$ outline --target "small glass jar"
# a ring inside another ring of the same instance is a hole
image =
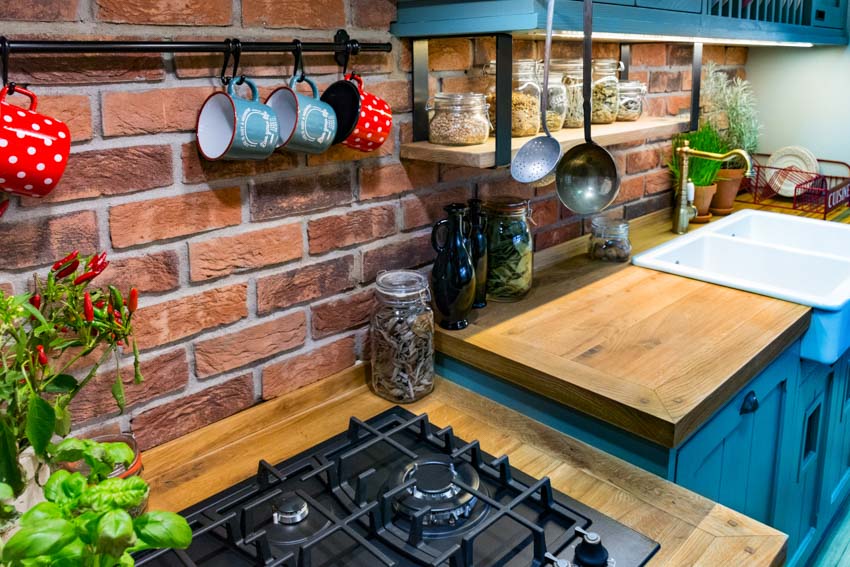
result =
[[[619,87],[618,74],[621,68],[621,63],[613,59],[599,59],[592,62],[592,78],[593,76],[591,107],[591,122],[595,124],[606,124],[616,122],[619,108]]]
[[[645,85],[639,81],[619,81],[619,108],[617,118],[618,121],[636,121],[641,117],[647,90]]]
[[[583,109],[583,95],[582,91],[583,83],[583,64],[581,59],[553,59],[550,63],[550,69],[555,71],[561,73],[566,95],[565,116],[563,126],[566,128],[579,128],[583,127],[584,114]]]
[[[532,59],[522,59],[514,62],[512,68],[511,129],[512,137],[535,136],[541,128],[541,122],[540,103],[541,99],[541,88],[537,78],[536,69],[537,61]],[[496,100],[495,83],[487,90],[486,101],[489,106],[489,113],[490,121],[494,128],[496,123]],[[495,61],[491,61],[484,73],[495,76]]]
[[[408,269],[380,273],[376,280],[376,301],[371,320],[372,372],[372,386],[375,393],[395,403],[408,403],[418,400],[432,391],[434,383],[434,316],[430,304],[430,296],[427,276]]]
[[[566,116],[567,108],[567,90],[566,86],[563,82],[563,73],[551,70],[551,66],[548,80],[547,95],[546,124],[550,132],[558,131],[562,128]],[[541,63],[538,73],[538,79],[542,87],[544,81],[544,75]]]
[[[591,220],[591,236],[589,242],[589,254],[591,259],[616,262],[628,262],[631,254],[631,244],[629,240],[629,226],[627,222],[600,216]]]
[[[496,301],[517,301],[526,295],[532,286],[533,262],[533,248],[531,232],[529,224],[530,206],[527,200],[513,197],[497,197],[483,204],[487,222],[488,260],[487,298]]]
[[[476,93],[437,93],[433,100],[433,106],[427,108],[433,112],[429,121],[429,143],[454,146],[464,146],[481,144],[489,140],[490,126],[485,95]]]

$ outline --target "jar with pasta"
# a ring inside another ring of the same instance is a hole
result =
[[[583,108],[583,64],[581,59],[553,59],[550,64],[550,70],[561,74],[563,83],[565,87],[565,114],[563,128],[583,128],[584,115]]]
[[[646,86],[639,81],[620,81],[619,86],[619,108],[617,118],[618,121],[636,121],[641,117],[643,110],[646,92]]]
[[[432,391],[434,383],[434,316],[430,306],[430,296],[427,278],[422,274],[409,270],[397,270],[380,273],[376,279],[376,300],[371,322],[372,372],[372,387],[375,393],[395,403],[408,403],[418,400]]]
[[[489,140],[490,126],[485,95],[476,93],[437,93],[434,98],[432,106],[427,109],[432,112],[429,122],[429,141],[434,144],[457,146],[463,146],[481,144]]]
[[[613,59],[595,59],[592,63],[592,75],[591,122],[595,124],[606,124],[616,122],[619,108],[619,88],[618,73],[621,68],[621,63]]]
[[[528,293],[532,285],[533,257],[533,248],[531,232],[529,224],[530,208],[528,200],[512,197],[497,197],[485,203],[483,207],[487,220],[488,259],[487,298],[496,301],[517,301]]]
[[[537,61],[532,59],[523,59],[514,62],[512,68],[511,119],[511,133],[512,137],[532,136],[537,134],[541,126],[540,104],[541,98],[541,88],[537,78],[536,69]],[[496,98],[495,83],[487,90],[486,101],[489,106],[489,115],[491,123],[495,130],[496,120]],[[484,71],[488,75],[495,76],[496,61],[491,61]]]

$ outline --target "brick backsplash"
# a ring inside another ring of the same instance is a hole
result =
[[[74,142],[67,172],[58,188],[45,200],[15,199],[0,225],[0,291],[24,292],[32,271],[45,271],[52,261],[75,247],[86,253],[107,249],[113,263],[98,283],[140,287],[142,297],[136,325],[146,382],[132,385],[132,366],[121,371],[127,387],[127,411],[120,416],[108,391],[116,369],[106,367],[73,403],[74,422],[81,431],[134,430],[143,448],[152,447],[257,403],[316,381],[367,357],[366,333],[375,276],[380,270],[424,266],[434,258],[428,233],[443,204],[478,194],[483,198],[508,193],[532,199],[538,250],[582,235],[589,223],[560,206],[552,186],[536,188],[512,183],[507,170],[485,170],[399,160],[398,145],[411,139],[410,44],[387,33],[395,12],[395,0],[202,0],[131,2],[118,0],[42,0],[33,3],[7,2],[0,9],[0,20],[13,38],[220,40],[232,36],[243,40],[330,39],[339,26],[361,41],[392,41],[391,54],[365,54],[353,59],[353,68],[364,76],[367,89],[389,100],[396,116],[393,134],[379,152],[364,154],[339,145],[316,157],[278,152],[263,162],[207,162],[199,157],[192,132],[200,103],[219,86],[220,54],[11,56],[10,79],[33,85],[42,111],[68,122]],[[669,140],[639,140],[612,148],[623,176],[621,193],[607,215],[630,219],[670,205]],[[690,102],[690,47],[647,43],[633,46],[631,76],[649,83],[649,112],[657,116],[687,112]],[[430,59],[432,90],[481,90],[487,83],[482,68],[496,54],[491,38],[433,40]],[[256,80],[264,96],[288,80],[293,58],[282,54],[245,54],[241,70]],[[748,50],[740,47],[705,46],[704,58],[743,76]],[[306,70],[323,87],[339,78],[339,71],[329,54],[305,55]],[[515,57],[539,57],[540,42],[516,41]],[[580,43],[555,42],[555,57],[578,57]],[[596,57],[617,57],[618,45],[602,42],[593,46]]]

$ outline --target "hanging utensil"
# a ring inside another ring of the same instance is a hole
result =
[[[542,124],[545,135],[536,137],[524,144],[514,158],[511,164],[511,176],[518,182],[531,184],[535,186],[543,186],[552,183],[555,179],[555,172],[562,154],[560,143],[550,134],[546,121],[546,116],[548,105],[548,84],[553,22],[554,0],[548,0],[547,17],[547,23],[544,58],[544,82],[542,86],[541,117]]]
[[[580,214],[589,214],[598,213],[613,202],[619,191],[619,176],[614,158],[606,149],[591,140],[591,102],[592,12],[592,0],[584,0],[583,86],[583,103],[585,143],[576,146],[567,151],[557,168],[557,194],[562,203],[571,210]]]

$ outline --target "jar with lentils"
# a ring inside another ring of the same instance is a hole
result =
[[[434,98],[432,106],[427,109],[432,112],[429,124],[429,141],[434,144],[457,146],[464,146],[481,144],[489,140],[490,125],[485,95],[476,93],[437,93]]]

